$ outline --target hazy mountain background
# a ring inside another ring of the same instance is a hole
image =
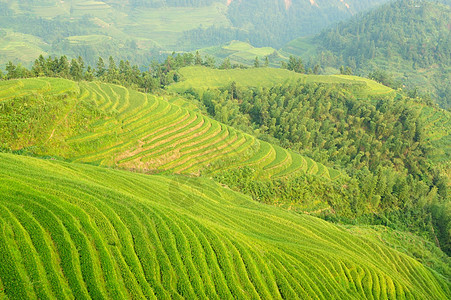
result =
[[[318,32],[335,22],[349,18],[353,15],[387,1],[383,0],[358,1],[354,0],[303,0],[285,1],[281,0],[243,1],[214,1],[208,0],[178,1],[85,1],[81,0],[65,1],[46,0],[42,1],[24,0],[18,1],[0,0],[0,64],[8,61],[30,63],[40,54],[55,55],[81,56],[90,63],[94,63],[98,56],[112,56],[145,65],[153,59],[165,58],[165,54],[173,51],[190,50],[227,43],[233,40],[247,41],[256,46],[270,46],[278,49],[285,43],[295,38]]]

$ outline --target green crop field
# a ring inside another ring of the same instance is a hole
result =
[[[308,168],[300,168],[304,161],[303,157],[250,136],[189,109],[179,97],[172,101],[167,101],[160,97],[144,94],[115,85],[95,82],[89,83],[85,82],[77,83],[63,79],[47,78],[8,81],[0,82],[0,102],[4,108],[20,105],[31,109],[32,128],[28,127],[25,120],[18,116],[12,119],[6,115],[7,108],[2,116],[9,124],[3,128],[3,147],[17,151],[21,150],[21,145],[32,146],[33,153],[40,156],[47,155],[57,156],[74,161],[146,172],[171,172],[189,174],[198,174],[202,171],[216,172],[234,166],[252,165],[260,172],[262,178],[294,175],[299,172],[304,173],[315,174],[320,171],[322,177],[330,178],[326,167],[318,168],[312,160]],[[35,108],[31,107],[29,96],[41,95],[43,102]],[[90,120],[80,113],[85,106],[89,106]],[[48,112],[48,116],[58,115],[52,118],[39,114],[53,106],[54,110]],[[61,102],[58,97],[65,97],[65,101]],[[55,104],[48,107],[45,101]],[[10,130],[14,132],[15,137],[11,138]]]
[[[142,298],[159,299],[283,299],[448,299],[451,295],[449,281],[410,257],[384,245],[375,238],[356,235],[316,218],[257,203],[247,197],[223,187],[207,179],[178,176],[145,175],[93,166],[37,159],[8,154],[0,154],[0,259],[0,297],[12,299],[108,299]]]
[[[0,69],[10,60],[30,65],[40,54],[47,55],[66,55],[70,58],[80,55],[87,61],[95,62],[99,56],[109,57],[108,53],[94,53],[101,49],[100,44],[107,42],[123,46],[124,42],[134,41],[138,47],[132,57],[137,55],[142,50],[153,50],[158,49],[165,53],[170,53],[174,50],[193,48],[189,41],[182,38],[184,33],[201,27],[206,28],[213,26],[227,28],[232,26],[227,16],[227,8],[226,3],[215,2],[210,5],[187,7],[176,7],[170,4],[159,7],[144,7],[134,8],[134,4],[121,1],[72,0],[68,1],[51,1],[8,1],[8,6],[12,11],[11,16],[3,17],[0,21]],[[59,21],[67,22],[71,29],[63,34],[56,35],[66,38],[69,43],[60,43],[60,38],[56,41],[53,35],[43,32],[48,30],[44,27],[39,34],[35,33],[31,35],[18,33],[14,31],[25,32],[21,29],[23,21],[15,24],[17,18],[34,18],[39,27],[44,24]],[[123,59],[131,60],[130,53],[124,54],[110,53],[116,60]],[[80,51],[80,45],[94,49],[94,51]],[[8,31],[8,35],[4,38],[2,30]],[[151,63],[149,58],[146,64]]]
[[[394,96],[394,90],[377,82],[366,78],[349,75],[332,75],[332,76],[341,78],[356,82],[357,83],[365,83],[367,90],[368,88],[368,93],[371,95],[379,96],[384,95],[389,95]]]
[[[231,43],[224,46],[216,46],[199,49],[199,53],[204,56],[208,55],[214,57],[217,64],[220,64],[224,59],[228,58],[232,64],[240,64],[249,66],[253,66],[256,57],[258,57],[261,65],[263,65],[265,61],[265,57],[269,56],[270,58],[269,62],[269,66],[274,67],[279,67],[282,60],[287,60],[288,58],[278,54],[277,50],[271,47],[254,47],[248,43],[243,42],[239,41],[232,41]],[[276,56],[270,56],[275,53],[276,53]]]
[[[334,75],[306,75],[283,69],[269,68],[236,69],[226,70],[221,70],[195,66],[182,68],[179,72],[185,79],[170,86],[169,90],[180,92],[193,88],[200,90],[223,87],[234,81],[239,85],[243,86],[268,87],[284,83],[300,80],[304,83],[312,83],[341,84],[346,85],[355,91],[355,95],[363,97],[380,96],[395,97],[395,91],[372,80],[356,76]]]
[[[213,25],[230,27],[230,23],[226,17],[226,6],[223,4],[216,3],[210,6],[198,7],[173,7],[151,8],[142,8],[138,10],[130,12],[128,16],[123,21],[118,24],[118,28],[128,35],[140,38],[150,39],[162,46],[169,46],[174,47],[184,31],[195,29],[201,26],[206,28]]]
[[[107,36],[101,35],[86,35],[84,36],[72,36],[68,38],[67,39],[73,44],[97,44],[105,42],[112,39],[112,38]]]
[[[15,32],[9,30],[4,32],[4,34],[0,34],[0,60],[4,62],[11,61],[16,62],[28,63],[34,60],[40,55],[47,55],[46,49],[48,48],[48,45],[40,39],[34,36]],[[20,56],[16,55],[20,52]]]
[[[422,105],[419,105],[420,113],[421,118],[428,124],[426,128],[428,133],[427,137],[432,143],[434,147],[434,151],[430,155],[430,157],[434,163],[444,164],[446,174],[450,179],[451,169],[451,117],[450,112],[442,109],[434,109],[430,107]]]
[[[298,38],[289,42],[282,48],[281,53],[287,56],[292,55],[300,56],[304,59],[306,59],[310,57],[315,54],[316,54],[317,49],[316,45],[312,42],[312,37],[301,37],[303,38]]]

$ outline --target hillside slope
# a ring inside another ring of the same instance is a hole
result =
[[[362,77],[345,75],[309,75],[298,73],[284,69],[266,68],[237,69],[225,70],[221,70],[198,66],[190,66],[182,68],[178,71],[182,78],[182,80],[169,86],[169,91],[183,92],[190,89],[199,90],[203,90],[215,88],[222,88],[227,86],[234,82],[238,86],[261,87],[265,87],[269,88],[275,85],[300,81],[304,84],[313,83],[342,85],[353,92],[358,97],[370,98],[375,97],[382,98],[386,97],[392,99],[396,94],[394,90],[376,82]]]
[[[416,261],[375,241],[353,235],[328,223],[312,217],[297,214],[253,202],[248,198],[224,188],[206,179],[175,176],[145,175],[85,165],[49,161],[0,153],[0,259],[0,294],[10,299],[47,298],[105,299],[144,298],[158,299],[205,298],[218,299],[279,298],[360,299],[446,299],[451,296],[450,283],[445,279]]]
[[[167,171],[173,173],[197,174],[206,168],[212,171],[242,166],[253,166],[262,178],[293,175],[297,173],[315,174],[327,178],[339,177],[339,173],[298,154],[257,139],[200,114],[167,101],[163,97],[141,93],[116,85],[94,82],[89,83],[85,82],[77,83],[62,79],[40,78],[36,79],[13,80],[0,83],[0,121],[2,148],[15,151],[30,152],[36,155],[46,155],[57,156],[74,161],[149,172]]]
[[[357,74],[366,74],[382,70],[382,74],[372,75],[382,82],[395,86],[405,86],[411,89],[416,88],[420,91],[431,93],[441,106],[448,109],[451,105],[450,93],[451,89],[451,37],[450,33],[451,1],[438,1],[443,3],[424,1],[398,0],[379,7],[365,14],[339,24],[313,37],[300,38],[289,43],[285,46],[282,52],[298,55],[306,59],[318,60],[324,68],[330,66],[338,69],[341,65],[350,66]]]

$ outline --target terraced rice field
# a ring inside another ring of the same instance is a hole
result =
[[[76,83],[72,81],[63,79],[55,78],[33,78],[29,79],[23,80],[18,79],[5,81],[0,81],[0,101],[8,100],[16,97],[20,97],[28,95],[35,93],[50,95],[56,95],[71,92],[77,92],[78,88]]]
[[[355,236],[322,220],[253,202],[250,198],[221,187],[208,179],[177,176],[146,175],[73,163],[65,163],[0,153],[0,259],[0,298],[6,296],[11,299],[50,298],[103,299],[147,298],[154,299],[249,299],[309,299],[445,299],[451,295],[449,283],[435,273],[414,260],[373,240]]]
[[[19,62],[28,64],[41,54],[47,57],[48,46],[44,41],[39,38],[32,35],[15,32],[8,29],[2,28],[2,31],[7,34],[0,36],[0,57],[2,68],[3,69],[8,61],[12,61],[16,64]],[[18,52],[20,54],[18,57]]]
[[[367,91],[366,93],[371,96],[387,96],[393,98],[396,94],[396,92],[392,89],[377,82],[366,78],[349,75],[333,75],[330,77],[337,77],[339,78],[357,82],[364,85],[364,87]]]
[[[199,49],[199,53],[203,56],[209,55],[215,58],[216,62],[220,63],[226,58],[230,59],[232,64],[241,64],[249,66],[253,66],[256,57],[258,57],[260,61],[261,65],[264,65],[265,57],[270,55],[276,52],[277,53],[276,49],[269,47],[254,47],[248,43],[243,42],[239,41],[233,41],[229,44],[224,46],[213,46],[205,48]],[[277,55],[277,57],[272,57],[269,65],[276,68],[280,67],[280,62],[289,58]]]
[[[120,86],[96,82],[90,83],[83,82],[78,84],[69,81],[56,79],[28,79],[1,83],[4,87],[0,95],[0,101],[5,101],[14,97],[28,93],[47,93],[54,88],[56,94],[70,91],[77,101],[93,101],[95,106],[107,116],[89,125],[91,130],[83,134],[66,136],[65,140],[69,149],[64,157],[74,161],[119,168],[141,170],[147,172],[165,172],[189,174],[198,174],[204,170],[212,172],[248,165],[253,167],[263,178],[278,176],[289,176],[301,173],[318,174],[329,179],[329,172],[327,168],[318,164],[295,153],[256,139],[251,136],[190,110],[159,97],[130,90]],[[50,147],[42,155],[61,154]],[[57,131],[64,128],[56,128]]]
[[[73,13],[81,15],[83,15],[87,13],[93,14],[97,16],[100,16],[107,17],[108,15],[113,13],[113,11],[109,5],[102,1],[77,1],[73,7],[72,6],[73,12]]]
[[[181,68],[179,72],[185,80],[176,83],[170,86],[169,89],[176,92],[183,92],[191,88],[201,91],[210,88],[219,88],[227,85],[234,81],[239,85],[243,86],[260,87],[270,87],[279,84],[294,82],[299,80],[306,84],[311,83],[336,84],[342,84],[349,87],[356,95],[363,98],[370,97],[395,97],[395,91],[372,80],[356,76],[334,75],[309,75],[297,73],[285,69],[265,68],[238,69],[224,70],[212,69],[205,67],[195,66]]]

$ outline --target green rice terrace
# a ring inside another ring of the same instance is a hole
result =
[[[364,237],[316,218],[257,203],[249,198],[204,178],[193,178],[174,175],[147,175],[81,164],[39,159],[9,154],[0,154],[0,265],[0,298],[21,299],[211,299],[449,299],[451,292],[449,283],[445,278],[406,255],[384,245],[377,240]]]
[[[352,89],[356,96],[364,98],[379,97],[384,96],[392,99],[396,94],[394,90],[372,80],[356,76],[346,75],[309,75],[298,73],[284,69],[268,68],[260,68],[221,70],[198,66],[190,66],[178,70],[184,80],[174,84],[169,87],[170,90],[180,92],[193,88],[200,90],[204,90],[210,88],[218,88],[234,82],[242,86],[267,87],[289,82],[294,82],[300,80],[304,83],[312,83],[339,84],[344,85]]]
[[[0,124],[4,129],[0,134],[3,145],[0,146],[15,151],[29,152],[41,156],[55,156],[73,161],[118,168],[137,170],[149,173],[166,171],[172,173],[197,174],[206,169],[212,172],[240,166],[252,166],[264,178],[293,175],[299,173],[313,174],[333,179],[340,176],[339,172],[324,166],[293,152],[257,139],[200,114],[167,101],[164,97],[141,93],[116,85],[95,82],[89,83],[85,82],[77,83],[63,79],[42,78],[0,82]],[[21,115],[10,113],[17,106],[26,110]]]
[[[276,68],[280,67],[281,61],[285,61],[289,58],[279,54],[276,49],[269,47],[254,47],[248,43],[243,42],[239,41],[233,41],[228,44],[223,46],[214,46],[203,48],[198,50],[201,55],[204,56],[208,55],[215,58],[216,61],[224,61],[224,59],[228,58],[232,64],[242,64],[248,66],[253,66],[256,56],[262,64],[265,62],[265,57],[271,57],[271,60],[268,61],[268,65]]]

